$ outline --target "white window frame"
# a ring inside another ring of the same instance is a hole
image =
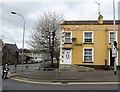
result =
[[[111,43],[110,40],[110,33],[113,32],[114,34],[114,31],[109,31],[109,40],[108,38],[109,42],[110,43]],[[118,35],[117,30],[116,32],[116,41],[118,41],[117,37]]]
[[[90,63],[93,62],[94,62],[94,48],[86,47],[88,48],[83,48],[83,62],[85,62],[89,63],[90,62]],[[86,61],[84,59],[84,54],[85,56],[84,51],[86,49],[92,49],[92,61]]]
[[[94,32],[93,31],[84,31],[83,34],[83,43],[88,43],[89,44],[90,43],[94,43]],[[92,42],[85,42],[85,33],[91,33],[92,32]]]
[[[68,43],[72,43],[72,32],[70,31],[66,32],[65,31],[64,34],[65,36],[65,33],[70,33],[71,34],[70,37],[70,42]],[[65,40],[66,37],[64,36],[64,43],[66,43]]]

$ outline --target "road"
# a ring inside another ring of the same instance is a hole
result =
[[[10,79],[3,79],[2,82],[2,89],[5,90],[118,90],[118,84],[34,84],[22,82],[17,81]]]
[[[0,81],[1,82],[2,82],[0,85],[2,88],[2,90],[118,90],[118,88],[119,88],[117,83],[115,84],[110,83],[112,84],[98,84],[100,83],[92,84],[34,84],[22,82],[16,81],[9,78],[10,79],[3,80],[5,79],[1,80]],[[31,63],[30,67],[32,68],[36,68],[36,66],[36,65],[40,66],[38,65],[39,64],[33,65]]]

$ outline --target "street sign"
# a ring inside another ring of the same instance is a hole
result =
[[[117,57],[117,49],[112,42],[112,57]]]

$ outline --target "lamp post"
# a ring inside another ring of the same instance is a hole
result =
[[[98,17],[100,14],[100,3],[96,2],[93,2],[99,5],[98,6]]]
[[[23,52],[24,48],[24,43],[25,31],[25,21],[24,17],[20,14],[15,12],[11,12],[11,14],[16,14],[20,16],[23,20],[23,35],[22,48],[22,70],[23,72],[23,67],[24,55],[24,50]]]

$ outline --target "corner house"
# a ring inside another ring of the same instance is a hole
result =
[[[103,20],[103,16],[101,14],[96,22],[96,20],[90,21],[92,20],[84,21],[65,21],[61,24],[62,28],[61,42],[60,57],[60,66],[71,65],[81,65],[98,66],[114,66],[114,59],[112,58],[111,43],[112,42],[114,41],[114,29],[113,20]],[[116,40],[118,44],[118,31],[120,22],[117,19],[116,22]],[[117,59],[116,57],[117,62],[117,66],[120,66],[120,62],[118,62],[118,52],[117,55]],[[117,53],[119,50],[120,49],[117,49]]]

